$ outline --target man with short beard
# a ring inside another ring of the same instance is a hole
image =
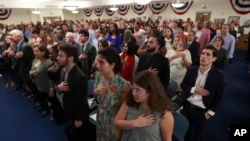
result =
[[[139,60],[138,67],[136,72],[140,72],[144,70],[148,70],[153,72],[158,75],[165,89],[166,90],[167,90],[169,82],[170,76],[170,72],[169,63],[168,59],[161,55],[159,50],[160,50],[161,47],[165,47],[165,42],[164,37],[160,35],[159,31],[154,31],[154,32],[149,38],[147,44],[147,53],[141,56]]]
[[[91,136],[90,135],[89,132],[94,130],[90,130],[89,113],[89,109],[87,99],[87,85],[88,79],[87,75],[83,73],[79,67],[75,64],[76,61],[78,56],[76,48],[68,44],[64,44],[60,46],[59,47],[59,53],[57,59],[59,67],[60,66],[64,68],[61,71],[60,84],[58,85],[58,89],[63,95],[63,103],[64,111],[66,119],[68,122],[68,126],[66,126],[65,131],[68,137],[69,141],[77,141],[92,140],[88,138]]]

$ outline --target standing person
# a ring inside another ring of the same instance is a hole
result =
[[[121,52],[122,36],[120,35],[117,24],[113,23],[111,23],[109,29],[110,27],[110,32],[107,38],[107,40],[109,43],[109,47],[110,47],[114,48],[119,54]]]
[[[186,41],[184,41],[182,37],[180,35],[176,35],[174,38],[173,49],[171,49],[167,52],[166,57],[167,57],[169,61],[170,71],[170,79],[176,81],[177,83],[177,92],[181,92],[182,91],[180,87],[180,85],[186,73],[188,67],[190,67],[192,63],[190,51],[187,48]]]
[[[139,59],[138,66],[136,72],[139,72],[144,70],[148,70],[152,71],[158,75],[165,90],[167,90],[170,78],[170,71],[169,62],[167,58],[166,58],[161,54],[160,53],[160,48],[165,48],[165,42],[164,37],[160,35],[160,33],[156,30],[155,30],[150,33],[152,33],[148,40],[147,45],[146,54],[142,55]]]
[[[129,83],[119,75],[122,69],[122,64],[119,55],[114,49],[110,48],[106,48],[104,49],[99,51],[96,57],[96,62],[97,62],[96,66],[99,74],[95,77],[94,94],[99,104],[98,103],[97,116],[96,126],[97,130],[96,132],[97,134],[97,138],[96,136],[97,141],[115,141],[117,138],[119,131],[115,128],[114,123],[114,119],[117,112],[120,107],[120,106],[125,99],[130,87],[129,88]]]
[[[238,18],[234,20],[234,29],[237,33],[237,37],[236,35],[237,39],[244,34],[244,27],[240,25],[240,18]]]
[[[47,36],[47,32],[45,30],[41,30],[39,36],[41,39],[40,44],[47,46],[48,44]]]
[[[235,26],[233,22],[231,22],[230,25],[229,33],[236,39],[237,39],[237,32],[234,28]]]
[[[214,66],[222,70],[226,70],[227,55],[227,51],[224,49],[222,47],[224,43],[224,39],[222,37],[218,36],[217,36],[214,41],[214,45],[217,50],[217,57],[215,61],[213,63]]]
[[[191,30],[191,31],[188,32],[187,37],[187,42],[188,50],[190,51],[192,63],[192,66],[200,64],[199,63],[199,49],[200,45],[195,39],[195,32]]]
[[[47,42],[48,40],[47,48],[49,49],[53,46],[59,43],[56,42],[56,40],[53,34],[51,33],[49,34],[47,34]]]
[[[133,49],[135,45],[136,44],[132,41],[127,41],[129,42],[124,43],[122,48],[123,50],[123,51],[120,55],[121,60],[123,64],[123,68],[121,74],[122,77],[128,81],[132,83],[132,80],[138,65],[138,61],[139,61],[138,57],[134,54],[134,50]]]
[[[171,114],[172,106],[171,101],[166,97],[164,89],[158,77],[153,73],[149,71],[144,71],[137,74],[134,79],[133,86],[133,92],[128,95],[128,97],[121,107],[117,114],[115,118],[115,123],[116,127],[123,131],[121,141],[127,141],[131,140],[136,141],[172,141],[173,126],[174,128],[174,121],[172,113]]]
[[[167,26],[168,27],[164,27],[163,31],[163,35],[165,38],[164,37],[165,41],[165,46],[167,50],[168,50],[173,48],[173,44],[174,38],[173,32],[171,28]]]
[[[3,59],[5,67],[6,67],[6,71],[3,74],[3,78],[5,79],[6,83],[5,88],[13,88],[15,86],[16,76],[16,75],[12,68],[12,61],[10,56],[9,58],[9,53],[12,51],[14,51],[14,44],[10,39],[10,35],[7,34],[5,37],[5,42],[4,46],[1,46],[5,49],[2,54]]]
[[[187,133],[184,141],[202,141],[203,131],[207,122],[211,117],[215,115],[216,111],[221,103],[225,91],[226,85],[226,77],[224,73],[218,69],[212,66],[213,63],[216,59],[217,55],[217,51],[213,45],[207,45],[203,50],[201,54],[200,61],[200,65],[189,68],[182,82],[181,87],[184,92],[183,97],[185,101],[183,105],[183,109],[182,112],[184,116],[186,116],[189,121],[190,125]]]
[[[74,33],[70,32],[67,32],[66,34],[65,41],[66,43],[71,45],[75,47],[75,49],[76,47],[78,51],[80,47],[80,46],[76,41],[75,43],[74,37]]]
[[[63,104],[66,120],[67,120],[69,124],[65,129],[65,131],[70,141],[77,141],[90,140],[88,137],[90,136],[89,131],[90,133],[89,110],[87,99],[87,84],[88,78],[75,63],[77,59],[77,49],[74,47],[70,45],[66,44],[63,45],[59,46],[59,53],[57,58],[58,64],[59,66],[63,67],[61,74],[60,83],[58,86],[58,90],[62,93],[63,93]]]
[[[43,117],[49,114],[50,112],[47,102],[49,98],[49,94],[53,93],[54,91],[53,83],[51,79],[49,79],[47,68],[52,64],[52,62],[49,58],[49,51],[45,45],[35,45],[34,48],[35,59],[33,60],[31,69],[29,72],[30,75],[33,80],[34,84],[35,83],[37,90],[35,95],[39,102],[41,107],[42,112],[43,111],[42,115]]]
[[[198,41],[200,45],[199,51],[199,55],[200,55],[203,49],[210,41],[210,30],[205,27],[204,26],[204,22],[200,21],[198,21],[197,24],[197,30],[195,35],[197,43]]]
[[[100,51],[104,49],[109,47],[108,44],[107,40],[105,39],[103,39],[99,41],[98,44],[98,51]],[[92,66],[91,73],[91,74],[90,78],[93,79],[94,79],[97,72],[96,63],[97,65],[96,59],[95,57],[95,60]]]
[[[236,40],[235,39],[229,32],[229,24],[223,24],[221,30],[221,34],[217,34],[211,41],[211,43],[214,43],[217,36],[221,36],[224,40],[224,43],[222,47],[223,48],[227,51],[227,60],[228,58],[230,65],[232,62],[233,56],[235,48],[235,44]]]
[[[96,29],[95,32],[95,38],[93,40],[93,45],[96,49],[97,52],[98,50],[98,46],[99,40],[100,42],[103,38],[101,34],[101,30],[100,29]]]
[[[12,36],[10,38],[15,44],[15,51],[13,51],[9,52],[9,56],[15,58],[14,67],[13,65],[15,72],[16,72],[18,77],[19,85],[16,86],[15,90],[19,89],[23,87],[25,90],[25,88],[27,84],[29,88],[31,84],[31,82],[29,78],[29,71],[32,65],[32,61],[34,58],[34,54],[33,50],[24,40],[24,36],[21,30],[14,29],[8,33]]]
[[[58,48],[59,44],[57,44],[53,46],[49,49],[50,54],[50,58],[53,62],[48,68],[48,75],[51,80],[53,80],[54,84],[54,92],[49,94],[49,100],[51,103],[52,117],[51,115],[50,120],[55,120],[58,124],[63,123],[65,119],[64,116],[64,112],[62,106],[62,100],[63,94],[59,93],[57,88],[55,87],[59,84],[60,78],[60,74],[62,67],[59,67],[57,61],[57,57],[59,52]]]
[[[96,48],[91,44],[90,44],[88,39],[89,37],[89,32],[86,30],[81,30],[79,31],[80,39],[80,44],[82,44],[79,49],[79,55],[78,59],[80,60],[80,66],[84,73],[89,77],[90,77],[91,69],[92,69],[92,65],[94,62],[96,54]]]

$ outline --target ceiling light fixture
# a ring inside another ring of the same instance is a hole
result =
[[[141,5],[145,5],[151,2],[151,0],[134,0],[134,2]]]
[[[74,14],[76,14],[80,12],[77,10],[72,10],[74,11],[70,11]]]
[[[32,11],[31,10],[32,14],[41,14],[41,11],[36,8]]]
[[[113,11],[117,11],[118,9],[114,4],[113,7],[110,7],[109,10]]]
[[[70,11],[74,11],[79,7],[77,6],[64,6],[64,8]]]
[[[183,6],[184,6],[184,2],[180,2],[180,0],[173,0],[171,5],[173,5],[171,6],[175,8],[179,8]]]

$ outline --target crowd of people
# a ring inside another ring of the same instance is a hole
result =
[[[65,131],[70,141],[96,140],[101,141],[125,141],[140,140],[171,141],[173,136],[174,118],[172,114],[174,102],[168,94],[169,80],[177,82],[176,95],[183,101],[183,107],[180,111],[188,120],[190,125],[185,140],[190,141],[202,141],[203,130],[207,120],[214,116],[226,89],[226,77],[227,65],[233,62],[236,39],[243,34],[242,28],[239,24],[239,18],[230,24],[206,22],[202,16],[199,21],[195,23],[189,19],[185,20],[172,20],[154,21],[150,19],[146,22],[138,20],[126,21],[120,18],[116,21],[104,20],[58,21],[52,24],[46,23],[21,23],[17,25],[6,25],[0,24],[0,41],[1,67],[6,89],[23,90],[23,95],[27,95],[35,104],[36,111],[41,111],[41,117],[50,116],[50,120],[55,120],[58,124],[66,123]],[[89,120],[89,109],[87,92],[89,79],[95,79],[93,95],[97,102],[97,116],[95,126]]]

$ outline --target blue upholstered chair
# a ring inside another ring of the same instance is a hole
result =
[[[189,123],[185,116],[178,112],[173,112],[174,122],[173,140],[174,141],[184,141],[184,138],[187,132],[189,125]]]
[[[173,99],[177,97],[176,92],[177,87],[178,85],[176,81],[172,80],[170,80],[169,83],[167,91],[167,95],[170,99],[175,100]]]

